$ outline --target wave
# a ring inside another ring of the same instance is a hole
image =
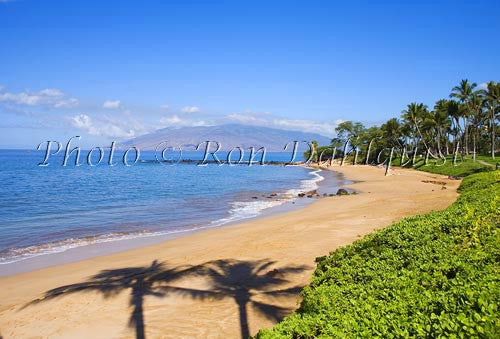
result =
[[[260,200],[252,201],[244,201],[246,202],[239,201],[231,203],[231,208],[229,211],[229,216],[213,221],[212,224],[218,226],[249,218],[253,218],[259,216],[264,210],[281,205],[285,203],[290,202],[296,199],[300,193],[304,193],[316,190],[320,181],[324,180],[324,177],[319,174],[322,170],[315,170],[308,173],[314,178],[302,180],[299,188],[286,190],[286,192],[273,194],[273,200],[269,201]]]
[[[304,193],[316,190],[319,186],[317,184],[325,178],[320,175],[321,170],[315,170],[308,173],[314,178],[302,180],[299,188],[290,189],[284,192],[269,194],[273,198],[268,200],[240,201],[232,202],[230,210],[228,212],[229,216],[213,221],[205,226],[198,226],[184,227],[180,229],[160,231],[150,231],[146,230],[122,233],[113,233],[77,238],[71,238],[42,244],[19,248],[8,249],[0,252],[0,265],[13,263],[44,255],[64,252],[71,249],[86,246],[117,241],[159,236],[163,236],[180,233],[191,232],[204,229],[212,228],[245,219],[257,217],[265,210],[272,208],[297,199],[299,193]]]
[[[130,232],[102,234],[103,235],[88,236],[80,238],[70,238],[58,241],[19,248],[8,249],[0,252],[0,264],[8,264],[20,261],[39,256],[64,252],[68,250],[80,247],[117,241],[159,236],[194,231],[209,228],[209,226],[189,227],[177,230],[161,231],[146,231],[148,230]]]

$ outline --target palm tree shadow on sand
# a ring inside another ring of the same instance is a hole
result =
[[[165,264],[154,260],[150,266],[121,268],[102,271],[83,282],[59,287],[45,292],[44,296],[27,304],[23,308],[49,300],[80,292],[91,291],[101,292],[105,299],[114,297],[126,290],[130,290],[130,305],[132,309],[129,321],[129,326],[135,329],[136,339],[145,339],[145,323],[143,305],[145,296],[165,297],[169,294],[178,294],[195,299],[215,299],[232,298],[238,306],[240,327],[242,338],[249,338],[247,307],[249,303],[255,310],[269,318],[278,321],[290,310],[282,307],[253,300],[256,295],[279,297],[294,295],[301,291],[301,286],[284,289],[272,289],[289,282],[282,277],[286,274],[299,272],[307,268],[303,266],[287,267],[270,270],[274,262],[264,260],[254,261],[243,261],[230,259],[213,261],[194,266],[181,266],[168,269]],[[210,287],[204,290],[173,286],[169,284],[189,275],[207,278],[210,282]]]
[[[132,310],[128,326],[135,327],[136,338],[140,339],[145,338],[145,323],[143,311],[144,297],[149,296],[162,297],[166,296],[167,290],[166,286],[159,290],[156,285],[161,278],[161,283],[167,283],[175,280],[188,273],[191,268],[187,266],[186,267],[166,268],[165,264],[154,260],[150,266],[122,268],[118,269],[104,270],[90,278],[85,282],[62,286],[51,290],[47,291],[42,298],[34,300],[22,308],[52,299],[80,292],[91,291],[97,291],[101,293],[105,299],[111,298],[130,288],[130,304]]]
[[[232,298],[238,306],[241,337],[246,338],[250,337],[247,306],[250,306],[258,313],[269,319],[279,321],[292,310],[265,302],[258,301],[254,298],[257,296],[265,296],[274,298],[283,297],[288,297],[299,294],[303,286],[296,286],[284,289],[278,288],[290,281],[284,278],[288,274],[298,273],[308,268],[305,266],[290,266],[271,269],[275,262],[266,260],[248,261],[244,261],[231,259],[229,260],[219,260],[205,263],[198,268],[196,274],[202,274],[209,278],[211,283],[210,287],[206,292],[219,298]]]

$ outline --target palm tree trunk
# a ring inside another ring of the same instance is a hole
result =
[[[446,138],[445,143],[446,141],[445,148],[446,155],[447,157],[450,153],[449,152],[450,134],[448,133],[446,133]]]
[[[416,162],[417,153],[418,147],[418,146],[415,142],[414,146],[412,160],[412,166],[414,166]]]
[[[438,130],[437,137],[437,147],[438,155],[441,157],[443,157],[441,150],[441,144],[440,140],[441,138],[441,134]]]
[[[454,151],[456,147],[458,137],[457,134],[453,134],[452,149]]]
[[[456,145],[459,145],[461,141],[463,146],[463,133],[460,123],[459,117],[457,117],[453,119],[455,119],[455,123],[457,130],[457,132],[454,137],[454,142],[453,149],[455,152],[456,148]]]
[[[419,135],[424,146],[427,150],[428,151],[430,152],[430,149],[425,141],[425,140],[422,133],[421,132],[416,121],[413,123],[415,123],[416,129]]]
[[[491,118],[491,155],[492,159],[495,159],[495,141],[496,143],[495,136],[495,115],[493,110]]]
[[[456,161],[458,153],[459,147],[459,140],[456,145],[455,152],[454,150],[453,162],[453,166],[456,166]]]
[[[474,133],[472,134],[473,140],[473,160],[475,163],[476,159],[476,133]]]
[[[464,135],[465,141],[464,139],[465,154],[467,155],[469,154],[468,143],[468,122],[467,118],[464,118]]]

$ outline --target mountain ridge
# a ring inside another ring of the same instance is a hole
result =
[[[218,142],[221,146],[221,150],[229,150],[235,147],[241,147],[244,149],[251,147],[257,148],[264,147],[269,151],[282,151],[286,144],[296,141],[309,141],[316,140],[320,144],[329,144],[331,138],[315,133],[287,130],[258,126],[239,124],[225,124],[223,125],[183,127],[177,128],[167,127],[120,143],[119,148],[125,148],[133,146],[146,150],[153,150],[162,143],[165,146],[180,146],[185,150],[195,149],[197,145],[203,142],[208,141]],[[288,145],[288,150],[291,150],[292,145]]]

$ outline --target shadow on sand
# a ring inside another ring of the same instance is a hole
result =
[[[208,262],[194,266],[183,266],[168,268],[166,264],[155,260],[148,266],[104,270],[83,282],[59,287],[48,291],[42,297],[27,304],[23,308],[49,300],[75,293],[89,291],[98,291],[106,298],[111,298],[126,290],[130,290],[130,305],[132,309],[129,321],[129,326],[135,329],[136,338],[140,339],[145,338],[145,322],[143,308],[145,296],[164,297],[170,294],[176,294],[196,299],[219,299],[232,298],[238,306],[241,337],[246,338],[250,337],[248,319],[248,306],[266,317],[275,321],[279,321],[292,310],[275,305],[255,300],[257,295],[268,296],[274,298],[290,296],[298,294],[302,287],[298,286],[285,289],[278,288],[290,281],[285,279],[286,274],[299,273],[308,267],[302,266],[290,266],[271,269],[275,262],[266,260],[246,261],[228,259]],[[173,282],[190,275],[200,277],[209,281],[209,287],[204,290],[173,286]]]

